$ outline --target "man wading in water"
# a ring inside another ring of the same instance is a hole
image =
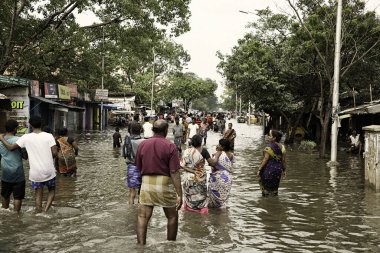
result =
[[[166,139],[168,131],[168,123],[164,120],[157,120],[153,126],[154,136],[140,143],[138,147],[135,159],[136,166],[140,169],[142,177],[142,183],[140,193],[137,226],[137,243],[142,245],[146,244],[147,227],[153,211],[154,206],[162,207],[168,220],[167,227],[167,240],[176,240],[178,228],[178,211],[182,205],[182,192],[179,167],[180,169],[180,164],[176,145],[170,141]]]
[[[29,119],[29,123],[32,127],[32,132],[28,134],[25,134],[18,139],[15,143],[11,144],[6,141],[2,135],[0,135],[0,139],[6,147],[7,149],[12,150],[19,148],[26,148],[28,154],[29,164],[30,165],[29,178],[31,182],[31,186],[35,191],[35,203],[37,213],[42,211],[43,186],[47,186],[49,191],[46,205],[44,211],[48,211],[55,197],[56,173],[53,159],[57,154],[57,149],[56,142],[52,134],[41,131],[41,117],[37,116],[33,116]]]

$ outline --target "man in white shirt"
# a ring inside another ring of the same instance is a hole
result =
[[[143,125],[143,134],[145,139],[151,138],[153,135],[153,129],[152,131],[153,126],[149,121],[149,117],[145,117],[144,121],[146,122]]]
[[[353,153],[359,153],[360,155],[361,149],[361,142],[359,136],[360,138],[360,134],[357,134],[356,130],[353,130],[351,135],[349,136],[350,140],[350,147],[349,151]]]
[[[195,118],[192,119],[192,125],[191,123],[188,127],[188,132],[189,146],[191,146],[191,142],[190,141],[193,136],[197,134],[199,134],[199,128],[198,124],[195,123]]]
[[[21,136],[15,143],[11,144],[6,141],[2,135],[0,135],[0,139],[6,147],[7,149],[12,150],[19,148],[25,148],[28,154],[29,164],[30,165],[29,178],[31,182],[31,186],[35,191],[35,203],[37,212],[42,212],[42,205],[43,187],[47,186],[49,192],[46,205],[43,211],[47,212],[52,204],[55,196],[55,187],[56,173],[54,165],[53,156],[57,156],[57,151],[56,142],[53,136],[49,133],[41,131],[41,117],[37,116],[33,116],[28,120],[32,128],[32,132]]]

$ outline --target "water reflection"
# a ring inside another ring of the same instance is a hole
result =
[[[180,221],[177,242],[166,242],[166,219],[161,208],[155,208],[148,230],[148,245],[143,248],[136,245],[135,229],[138,205],[128,206],[128,192],[124,182],[126,165],[121,156],[121,149],[112,149],[112,139],[113,129],[107,131],[83,133],[77,136],[80,150],[77,160],[78,166],[78,178],[58,177],[57,182],[57,193],[52,212],[44,216],[36,216],[33,211],[34,202],[33,193],[27,186],[27,197],[24,202],[20,218],[7,210],[0,210],[0,252],[126,252],[272,252],[380,252],[380,195],[365,187],[363,161],[361,157],[348,155],[344,152],[338,152],[339,166],[334,169],[327,168],[325,160],[319,159],[317,153],[304,153],[292,148],[287,148],[288,162],[288,179],[281,182],[278,197],[262,198],[255,171],[262,160],[262,151],[267,141],[262,139],[261,126],[250,126],[234,123],[234,127],[237,131],[236,148],[236,165],[228,208],[223,210],[211,210],[208,215],[180,212]],[[221,135],[217,133],[209,132],[207,148],[212,151]],[[123,138],[126,131],[122,130]]]

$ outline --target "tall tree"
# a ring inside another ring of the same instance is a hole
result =
[[[313,113],[320,111],[316,115],[320,120],[322,128],[322,135],[320,141],[320,157],[326,156],[326,142],[329,131],[331,112],[337,113],[340,108],[332,108],[333,67],[336,11],[336,1],[316,1],[304,0],[294,1],[287,0],[295,12],[295,17],[289,17],[279,14],[274,14],[267,10],[257,11],[260,18],[258,22],[254,24],[255,32],[247,35],[238,42],[231,55],[221,56],[220,68],[226,77],[231,88],[240,91],[250,91],[249,95],[257,107],[272,113],[279,113],[289,118],[288,122],[296,126],[303,113]],[[345,92],[354,88],[362,94],[368,94],[368,81],[378,88],[379,84],[379,61],[380,23],[374,12],[366,12],[364,1],[350,0],[345,2],[343,13],[343,34],[341,54],[341,91]],[[246,100],[248,96],[242,96]]]
[[[199,77],[193,73],[184,73],[178,72],[170,75],[168,78],[169,79],[164,81],[165,85],[163,85],[158,93],[161,98],[166,101],[170,101],[174,99],[183,99],[186,104],[186,108],[189,108],[190,103],[197,99],[213,96],[217,88],[217,83],[210,79],[203,79]]]
[[[151,49],[156,46],[164,65],[161,69],[182,64],[188,57],[181,47],[170,41],[168,37],[178,35],[189,30],[188,20],[190,13],[188,8],[189,0],[182,1],[172,0],[150,0],[144,1],[122,0],[79,0],[75,1],[61,0],[52,1],[34,0],[29,1],[21,0],[5,0],[0,2],[0,25],[2,29],[0,33],[0,74],[11,74],[36,79],[45,79],[58,82],[71,81],[82,83],[89,87],[99,87],[100,77],[102,72],[101,61],[103,53],[105,58],[105,86],[117,90],[119,83],[133,84],[133,76],[138,72],[142,73],[148,69],[152,61]],[[76,12],[86,11],[93,11],[99,21],[95,24],[84,27],[78,26]],[[157,73],[159,73],[161,68],[157,67]]]

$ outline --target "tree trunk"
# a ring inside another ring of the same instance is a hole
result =
[[[322,130],[321,137],[320,148],[319,157],[321,158],[325,158],[326,154],[326,147],[329,127],[330,117],[330,112],[325,112],[325,114],[321,120]]]
[[[288,131],[289,133],[289,129],[294,129],[290,132],[292,133],[288,136],[287,134],[286,141],[288,143],[292,143],[294,142],[294,138],[296,130],[296,129],[300,124],[300,122],[303,116],[305,109],[305,107],[304,106],[298,115],[294,124],[293,124],[288,127]]]

